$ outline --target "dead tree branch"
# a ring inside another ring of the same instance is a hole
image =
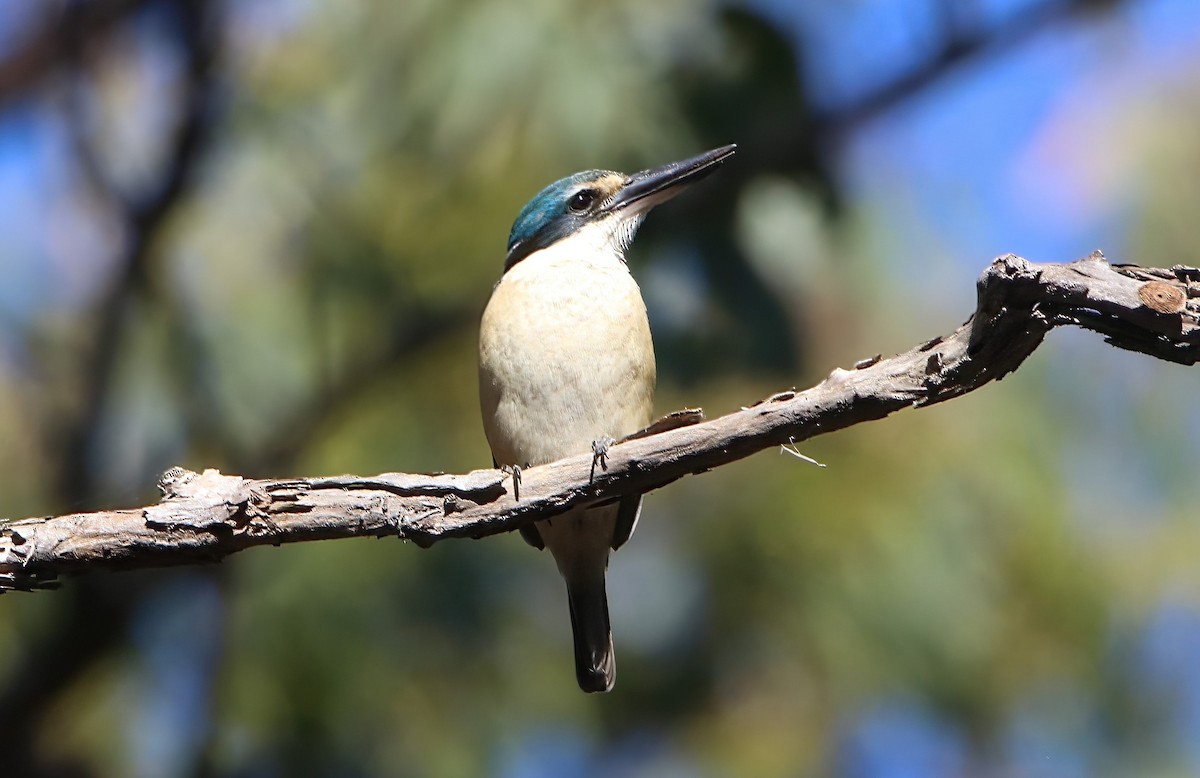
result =
[[[611,448],[602,468],[587,454],[524,470],[515,496],[510,477],[491,469],[460,475],[390,474],[292,479],[251,480],[210,471],[200,475],[176,467],[159,481],[165,497],[159,504],[141,508],[28,519],[0,526],[0,590],[48,587],[60,576],[102,568],[124,569],[215,561],[246,547],[335,538],[399,536],[424,547],[447,537],[482,537],[555,515],[573,506],[651,490],[789,441],[800,441],[912,407],[923,407],[961,395],[1014,371],[1056,326],[1073,325],[1099,332],[1115,346],[1189,366],[1200,360],[1200,270],[1181,266],[1166,269],[1111,266],[1099,252],[1077,263],[1036,265],[1013,255],[998,258],[979,279],[976,312],[957,330],[888,359],[871,358],[848,369],[835,369],[823,382],[803,392],[789,390],[708,422],[696,411],[680,412]]]

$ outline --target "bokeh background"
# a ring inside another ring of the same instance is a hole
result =
[[[156,475],[173,464],[258,476],[470,469],[489,465],[474,385],[476,320],[501,268],[508,227],[523,203],[547,182],[582,168],[641,169],[734,141],[741,151],[716,177],[651,216],[630,258],[646,295],[660,359],[659,412],[697,404],[716,415],[876,353],[894,353],[958,325],[974,307],[974,281],[993,256],[1012,251],[1036,261],[1069,261],[1101,247],[1111,260],[1163,266],[1200,260],[1200,5],[1190,0],[680,0],[565,3],[554,0],[245,0],[0,0],[0,517],[13,518],[154,501]],[[1195,371],[1112,349],[1094,335],[1057,331],[1017,374],[961,399],[805,443],[824,470],[770,451],[653,494],[636,537],[612,562],[609,590],[621,672],[613,695],[583,696],[574,685],[565,597],[551,561],[511,535],[420,550],[395,540],[343,541],[247,551],[218,566],[79,578],[54,592],[0,598],[0,772],[7,776],[846,776],[850,778],[1189,776],[1200,774],[1200,430]]]

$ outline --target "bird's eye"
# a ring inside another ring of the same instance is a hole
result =
[[[568,206],[571,211],[578,212],[586,211],[593,203],[596,197],[596,193],[592,190],[588,189],[584,189],[572,195],[568,202]]]

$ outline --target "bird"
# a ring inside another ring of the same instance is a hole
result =
[[[516,490],[522,469],[590,451],[601,464],[610,444],[649,425],[656,378],[655,354],[644,301],[626,263],[626,253],[647,213],[714,171],[736,151],[729,144],[683,160],[628,175],[609,170],[588,170],[565,177],[544,188],[526,204],[512,224],[503,271],[482,314],[479,342],[479,391],[483,425],[495,465],[511,472]],[[642,495],[633,495],[609,504],[584,506],[519,528],[522,538],[537,549],[548,548],[567,586],[577,683],[584,692],[610,692],[615,681],[615,662],[605,582],[610,550],[618,550],[632,535],[640,514]]]

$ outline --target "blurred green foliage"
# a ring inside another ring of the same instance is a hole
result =
[[[47,701],[31,726],[38,765],[82,775],[554,775],[590,765],[591,774],[822,775],[838,771],[847,729],[879,700],[918,699],[964,741],[977,766],[1002,753],[1015,716],[1050,688],[1120,734],[1107,742],[1063,734],[1083,765],[1109,764],[1106,774],[1183,774],[1188,743],[1154,735],[1170,700],[1142,693],[1122,640],[1142,629],[1168,592],[1196,600],[1195,420],[1176,415],[1190,404],[1192,373],[1107,349],[1093,336],[1061,335],[1010,379],[948,404],[813,440],[803,448],[827,469],[769,452],[654,493],[633,542],[612,560],[612,610],[621,675],[613,695],[584,697],[573,685],[566,602],[550,561],[510,536],[419,549],[390,541],[333,542],[246,552],[216,568],[79,579],[61,593],[0,599],[0,679],[36,667],[44,636],[71,633],[71,597],[103,590],[131,612],[114,643]],[[415,1],[312,4],[274,14],[229,8],[224,117],[200,175],[155,241],[147,290],[128,307],[92,466],[99,475],[95,505],[64,505],[55,490],[56,448],[38,421],[74,409],[87,318],[48,306],[25,334],[32,364],[0,370],[0,513],[17,516],[152,500],[155,474],[172,464],[264,475],[468,470],[490,464],[477,413],[474,352],[477,317],[499,273],[510,220],[533,192],[566,172],[594,166],[636,170],[728,141],[742,142],[747,162],[651,218],[631,257],[649,301],[662,365],[660,411],[699,403],[715,415],[876,352],[895,351],[958,323],[974,303],[967,285],[932,306],[893,263],[888,205],[847,197],[813,139],[795,46],[752,13],[689,0],[579,4]],[[1156,125],[1144,213],[1134,216],[1128,258],[1150,265],[1194,258],[1196,111],[1180,110]],[[97,93],[118,92],[127,70],[97,75]],[[1113,464],[1106,479],[1083,479],[1094,462]],[[1075,720],[1051,709],[1047,732]],[[1122,488],[1122,467],[1143,469]]]

